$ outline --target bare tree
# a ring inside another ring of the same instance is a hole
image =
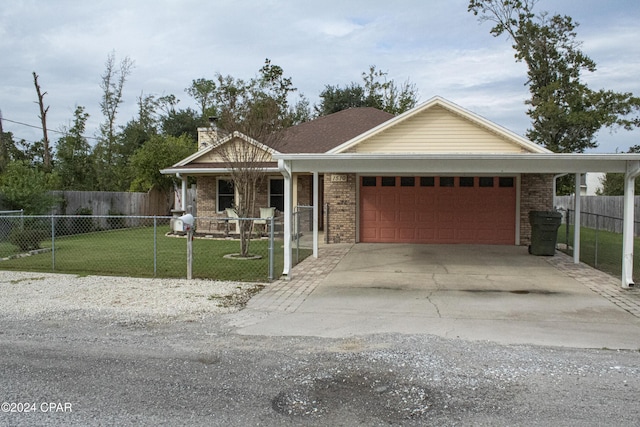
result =
[[[263,99],[244,103],[243,113],[236,116],[228,111],[224,113],[221,122],[226,124],[225,128],[234,130],[228,143],[220,146],[218,152],[229,170],[233,183],[238,195],[238,199],[234,209],[239,218],[254,218],[257,214],[256,197],[259,189],[263,184],[267,175],[266,168],[268,163],[272,162],[272,155],[279,139],[278,117],[280,113],[280,109],[276,101],[272,99]],[[240,256],[246,257],[250,255],[250,244],[253,231],[253,221],[239,221],[240,243]]]
[[[41,121],[43,134],[43,166],[44,170],[48,172],[52,170],[51,154],[46,122],[46,115],[49,109],[48,105],[45,109],[43,100],[47,92],[42,92],[38,81],[39,77],[34,70],[33,74],[34,82],[38,97],[38,102],[40,111],[40,115],[39,117]]]
[[[99,172],[98,176],[99,186],[99,190],[112,190],[115,182],[113,167],[115,162],[116,150],[115,146],[117,137],[116,130],[116,116],[120,105],[123,101],[122,97],[124,85],[135,63],[129,57],[125,57],[120,63],[118,68],[115,61],[115,55],[112,51],[108,56],[105,66],[105,72],[101,77],[101,87],[103,91],[103,96],[100,105],[103,114],[105,118],[105,122],[100,125],[101,138],[97,147]]]

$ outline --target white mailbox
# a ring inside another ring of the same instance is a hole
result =
[[[185,215],[181,216],[173,221],[173,232],[187,232],[193,230],[194,221],[194,217],[190,214]]]

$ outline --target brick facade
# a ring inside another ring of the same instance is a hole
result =
[[[199,224],[195,224],[197,229],[204,229],[208,227],[209,221],[205,218],[215,218],[221,216],[217,209],[217,183],[218,177],[214,176],[199,176],[196,180],[196,185],[197,193],[196,198],[198,217],[202,219]],[[255,217],[259,217],[259,207],[264,207],[268,205],[268,179],[266,179],[260,184],[258,193],[256,195],[256,208]]]
[[[324,181],[324,201],[328,206],[328,214],[325,214],[325,220],[328,227],[325,225],[325,233],[329,243],[355,243],[356,237],[356,226],[357,180],[355,174],[337,174],[333,179],[331,174],[326,174]]]
[[[533,210],[540,211],[549,211],[553,209],[553,175],[545,174],[521,174],[520,219],[520,245],[526,245],[530,244],[531,234],[531,227],[529,221],[529,212]]]
[[[336,174],[336,178],[332,179],[332,174],[326,174],[324,181],[324,203],[328,205],[328,213],[325,217],[327,239],[329,243],[355,243],[356,239],[357,217],[357,180],[355,174]],[[540,210],[545,211],[553,209],[553,175],[541,174],[522,174],[521,179],[520,206],[520,243],[527,246],[530,242],[531,228],[529,221],[529,212],[533,210]],[[212,217],[217,216],[216,205],[216,177],[198,177],[197,181],[198,197],[198,217]],[[312,175],[302,175],[297,178],[297,199],[299,205],[312,205]],[[268,180],[262,183],[257,196],[257,206],[268,206]]]
[[[297,183],[297,195],[298,205],[311,206],[313,203],[313,189],[312,185],[313,181],[313,175],[299,175]]]

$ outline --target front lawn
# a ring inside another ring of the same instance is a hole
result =
[[[55,238],[55,253],[48,252],[20,258],[0,261],[0,269],[99,275],[116,275],[140,277],[186,277],[186,238],[164,236],[167,227],[157,227],[156,244],[155,273],[154,275],[154,227],[142,227],[98,232]],[[225,254],[238,253],[240,244],[238,240],[195,239],[193,243],[193,277],[198,278],[241,281],[267,281],[269,272],[268,259],[268,240],[255,240],[251,242],[251,253],[263,256],[257,260],[233,260],[222,258]],[[276,279],[281,274],[283,266],[282,241],[276,241],[275,248],[274,273]],[[5,257],[16,249],[7,243],[1,243],[0,250]],[[51,241],[46,241],[40,246],[51,249]]]
[[[622,234],[601,230],[597,230],[590,228],[581,227],[580,232],[580,260],[600,270],[617,277],[621,277],[622,261]],[[634,238],[634,273],[640,278],[640,239]],[[558,231],[558,243],[567,243],[567,228],[566,224],[562,224]],[[572,254],[574,226],[570,225],[568,231],[568,244],[571,248],[567,249],[567,253]]]

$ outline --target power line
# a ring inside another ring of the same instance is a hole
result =
[[[8,119],[3,117],[1,120],[20,125],[41,130],[42,130],[42,127],[21,122]],[[68,135],[70,133],[51,129],[47,129],[47,131],[56,133],[64,135]],[[99,138],[87,136],[83,136],[83,138],[90,139],[99,140]]]

